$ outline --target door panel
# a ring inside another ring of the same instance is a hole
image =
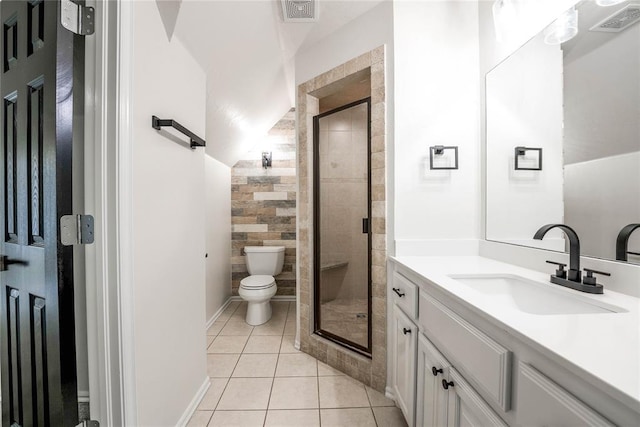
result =
[[[3,30],[0,34],[4,65],[0,79],[0,89],[5,103],[2,118],[2,182],[0,186],[5,202],[2,208],[0,254],[7,256],[12,263],[0,275],[2,363],[2,423],[6,426],[61,426],[76,425],[78,421],[75,350],[72,249],[59,244],[58,218],[71,213],[71,156],[74,91],[73,86],[74,44],[83,48],[83,44],[59,24],[60,2],[55,0],[3,1],[0,5]]]

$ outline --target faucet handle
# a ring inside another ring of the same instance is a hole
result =
[[[593,274],[597,274],[607,276],[611,276],[611,273],[585,268],[584,267],[584,272],[585,270],[586,274],[583,278],[583,283],[587,285],[596,285],[597,281],[595,277],[593,277]]]
[[[567,271],[564,269],[567,265],[568,264],[548,260],[547,259],[546,263],[557,265],[559,267],[556,271],[555,277],[556,275],[556,277],[565,279],[567,276]]]

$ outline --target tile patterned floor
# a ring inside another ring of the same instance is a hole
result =
[[[295,303],[273,301],[273,317],[266,324],[255,327],[245,324],[246,302],[233,301],[207,332],[208,354],[208,373],[211,379],[211,386],[189,423],[189,427],[210,426],[277,427],[407,427],[402,415],[393,402],[379,393],[306,354],[297,351],[294,347],[295,321]]]

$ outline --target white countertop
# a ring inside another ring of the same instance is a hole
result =
[[[478,256],[457,257],[402,256],[390,258],[439,287],[447,294],[470,305],[494,323],[498,322],[508,332],[575,372],[585,371],[599,381],[604,391],[636,411],[640,411],[640,299],[606,289],[606,278],[601,281],[605,286],[603,295],[592,295],[549,283],[549,274],[542,273]],[[564,315],[543,315],[529,314],[499,303],[496,299],[481,293],[448,276],[469,274],[511,274],[541,282],[561,292],[606,303],[627,310],[621,313],[574,314]]]

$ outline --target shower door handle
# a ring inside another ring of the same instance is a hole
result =
[[[363,218],[362,221],[362,233],[364,234],[368,234],[370,230],[369,222],[369,218]]]

